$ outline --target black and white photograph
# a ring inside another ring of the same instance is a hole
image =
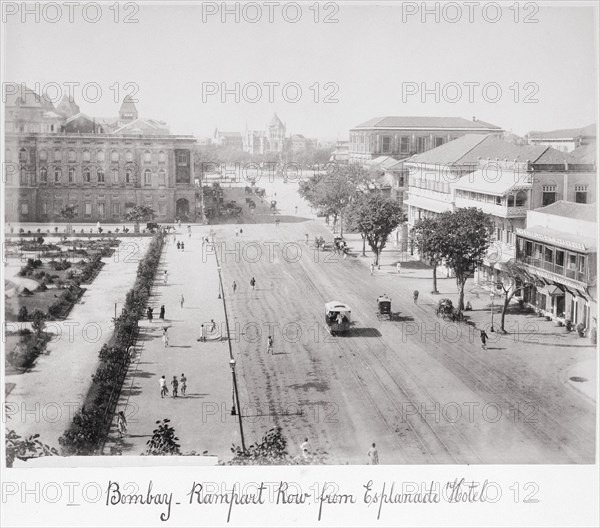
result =
[[[88,2],[1,2],[3,379],[2,506],[3,526],[596,526],[598,522],[598,361],[597,328],[599,9],[597,2],[222,1],[112,1]]]

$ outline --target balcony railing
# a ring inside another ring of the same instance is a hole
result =
[[[530,266],[545,270],[550,272],[579,282],[586,283],[589,281],[585,272],[581,272],[575,269],[565,268],[564,266],[549,262],[543,261],[542,259],[529,256],[522,256],[518,259]]]

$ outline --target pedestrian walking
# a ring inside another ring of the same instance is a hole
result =
[[[312,451],[311,448],[308,438],[306,437],[303,442],[300,446],[300,448],[302,455],[305,460],[308,460]]]
[[[181,250],[183,253],[184,249],[184,243],[182,240],[181,245]]]
[[[278,217],[275,222],[277,227],[279,227],[280,220]]]
[[[401,264],[399,260],[396,265],[397,273],[400,273],[401,271]]]
[[[233,290],[234,295],[237,289],[237,286],[236,281],[233,281],[232,290],[233,288]]]
[[[168,331],[168,327],[164,327],[163,330],[163,337],[164,347],[167,348],[169,347],[169,340]]]
[[[165,306],[163,305],[161,305],[160,309],[159,318],[162,320],[166,319],[165,318]]]
[[[377,451],[375,442],[374,444],[373,442],[372,445],[367,454],[370,466],[371,465],[378,465],[379,463],[378,451]]]
[[[250,284],[252,288],[252,291],[254,291],[256,283],[256,281],[254,277],[252,277],[250,281]]]
[[[187,387],[187,379],[184,374],[185,373],[182,373],[179,381],[180,383],[180,388],[182,396],[185,396]]]
[[[371,276],[373,276],[375,267],[373,263],[371,263],[370,266],[370,272]]]
[[[240,228],[240,236],[242,236],[243,232],[243,228]]]
[[[309,243],[309,235],[307,232],[305,235],[305,240],[307,246]]]
[[[180,307],[183,308],[185,299],[184,300],[184,296],[185,295],[181,294],[180,301]]]
[[[164,374],[159,380],[160,392],[161,398],[168,394],[168,388],[166,382],[166,378]]]
[[[151,323],[153,319],[153,308],[149,307],[147,309],[147,317],[149,322]]]
[[[213,320],[215,319],[211,319],[209,331],[212,335],[213,334],[216,332],[217,326],[215,321]]]
[[[179,252],[181,245],[181,244],[178,240],[177,245],[177,249]]]
[[[181,225],[181,219],[179,219],[178,222],[178,226],[180,229]]]
[[[298,208],[299,207],[295,206],[295,214],[297,214]]]
[[[117,430],[118,428],[119,437],[121,438],[126,434],[127,430],[127,421],[125,415],[123,411],[119,411],[117,415]]]
[[[417,304],[418,299],[419,295],[419,291],[418,290],[414,290],[413,294],[413,298],[414,304]]]
[[[273,340],[272,336],[268,336],[268,343],[267,350],[267,354],[273,354]]]
[[[175,398],[178,396],[178,387],[179,383],[176,376],[173,376],[173,378],[171,382],[172,390],[172,397]]]
[[[486,344],[488,337],[488,336],[484,329],[481,329],[480,333],[480,337],[482,345],[483,350],[487,350]]]
[[[235,236],[238,237],[239,235],[239,231],[237,227],[235,231]]]
[[[200,333],[200,339],[198,339],[202,342],[205,342],[206,340],[206,329],[204,325],[205,324],[201,324]]]
[[[168,279],[168,273],[166,269],[163,274],[163,281],[164,285],[167,285]]]

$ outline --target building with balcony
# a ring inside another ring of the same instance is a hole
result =
[[[526,138],[529,144],[541,146],[552,147],[561,152],[570,152],[582,146],[595,142],[596,138],[596,124],[591,124],[585,127],[570,129],[564,129],[548,131],[532,131],[527,134]]]
[[[196,205],[196,190],[193,161],[195,139],[191,136],[171,135],[164,122],[139,118],[133,100],[124,101],[119,116],[98,126],[98,120],[81,113],[75,102],[61,103],[54,113],[40,96],[23,88],[23,97],[13,98],[7,106],[7,117],[5,141],[5,217],[7,222],[41,222],[60,221],[60,211],[67,205],[75,206],[77,216],[75,222],[108,222],[123,223],[126,212],[136,205],[148,205],[156,211],[158,221],[173,221],[176,217],[193,221],[200,213]],[[48,124],[56,121],[54,114],[61,116],[60,125],[52,130]]]
[[[524,291],[525,300],[538,309],[560,321],[570,320],[575,324],[582,323],[588,329],[596,326],[597,310],[597,292],[596,275],[598,232],[596,220],[596,204],[579,204],[561,201],[548,206],[527,212],[526,226],[516,230],[516,258],[525,265],[527,270],[545,285],[537,287],[531,286]]]
[[[492,134],[501,136],[503,132],[502,128],[473,118],[472,121],[458,117],[438,117],[422,116],[418,117],[402,116],[375,117],[355,127],[350,130],[349,159],[350,163],[362,163],[380,156],[391,156],[399,160],[433,149],[467,134]]]

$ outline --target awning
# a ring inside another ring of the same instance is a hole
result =
[[[494,170],[488,169],[480,169],[460,178],[457,182],[452,185],[454,189],[469,191],[490,195],[501,196],[521,190],[529,190],[532,186],[529,174],[522,172],[503,169]]]
[[[540,288],[538,288],[537,292],[542,293],[551,296],[559,296],[564,295],[564,291],[555,284],[553,284]]]
[[[434,212],[439,213],[452,210],[452,204],[449,202],[440,201],[416,195],[411,193],[408,200],[405,201],[404,204],[415,207],[425,210]]]

